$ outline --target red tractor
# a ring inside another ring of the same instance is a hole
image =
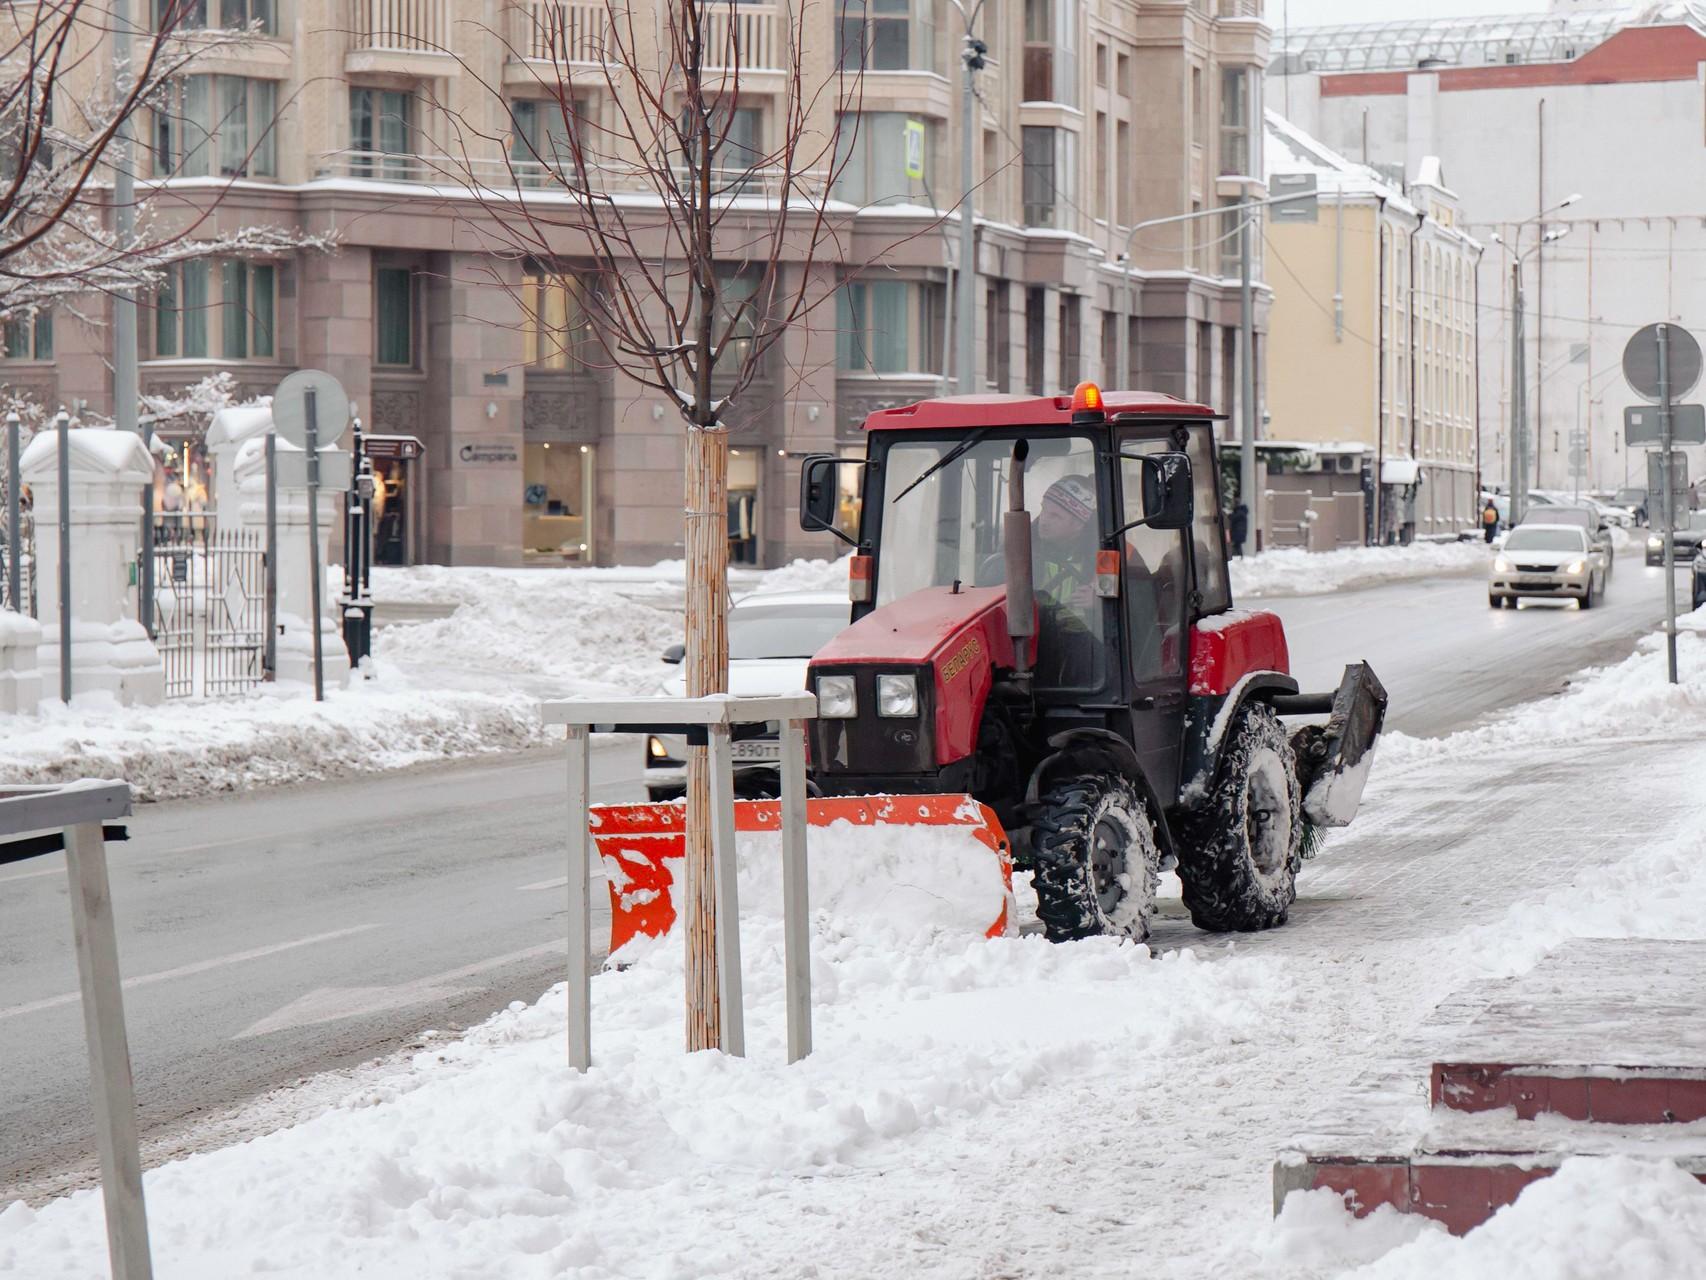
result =
[[[966,793],[995,811],[1020,866],[1033,870],[1039,915],[1051,939],[1106,933],[1145,938],[1161,871],[1176,866],[1193,921],[1204,930],[1258,930],[1283,924],[1295,897],[1295,877],[1317,827],[1343,825],[1354,816],[1386,707],[1386,693],[1366,664],[1350,665],[1336,694],[1300,694],[1277,616],[1233,609],[1210,409],[1158,394],[1102,394],[1086,383],[1071,397],[972,396],[933,400],[870,415],[863,461],[815,454],[802,461],[800,517],[804,529],[833,531],[851,544],[852,624],[811,660],[809,683],[820,708],[809,737],[813,784],[823,796]],[[856,538],[837,530],[840,468],[857,468],[860,511]],[[1315,718],[1288,733],[1282,716]]]

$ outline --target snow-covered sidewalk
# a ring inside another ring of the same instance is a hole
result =
[[[1573,1163],[1465,1240],[1387,1213],[1357,1224],[1324,1192],[1297,1199],[1277,1223],[1269,1218],[1270,1161],[1299,1124],[1387,1056],[1442,998],[1472,982],[1529,970],[1547,950],[1586,936],[1706,939],[1706,796],[1706,640],[1683,636],[1684,685],[1666,690],[1660,657],[1649,650],[1474,734],[1383,748],[1361,819],[1303,871],[1301,899],[1286,929],[1229,941],[1195,933],[1173,899],[1156,931],[1157,953],[1100,939],[1066,945],[897,928],[862,904],[841,910],[820,895],[814,931],[816,1054],[795,1068],[782,1065],[781,922],[758,911],[743,922],[750,1058],[680,1054],[681,953],[672,938],[595,980],[594,1071],[580,1078],[566,1069],[561,988],[367,1081],[345,1103],[292,1129],[152,1171],[147,1186],[159,1275],[212,1280],[257,1272],[291,1278],[885,1276],[1421,1277],[1674,1277],[1693,1273],[1706,1252],[1706,1190],[1662,1162]],[[104,1275],[99,1199],[87,1191],[41,1208],[0,1211],[0,1275],[37,1279]]]
[[[1322,594],[1420,578],[1484,571],[1492,553],[1483,540],[1440,543],[1420,542],[1408,546],[1354,547],[1318,552],[1286,547],[1232,560],[1230,567],[1233,596],[1237,600]]]

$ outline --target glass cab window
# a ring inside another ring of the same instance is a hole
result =
[[[1183,623],[1191,576],[1182,533],[1138,526],[1121,533],[1122,591],[1130,640],[1131,675],[1136,684],[1181,676],[1186,654]],[[1141,456],[1171,449],[1171,441],[1125,439],[1120,442],[1122,503],[1121,524],[1143,518]]]
[[[963,436],[944,440],[900,438],[887,449],[882,514],[882,548],[877,580],[878,606],[933,585],[999,586],[1005,581],[1002,530],[1014,437],[983,439],[932,474],[925,474],[965,441]],[[1104,610],[1094,591],[1099,516],[1094,445],[1086,436],[1031,436],[1025,471],[1025,508],[1032,518],[1032,569],[1039,614],[1036,671],[1039,688],[1099,689],[1105,680]]]

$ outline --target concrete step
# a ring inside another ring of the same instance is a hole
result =
[[[1569,1158],[1620,1155],[1672,1160],[1706,1182],[1706,1020],[1699,1015],[1697,994],[1706,984],[1706,943],[1619,939],[1577,941],[1560,946],[1519,980],[1478,984],[1447,1001],[1399,1048],[1391,1065],[1355,1083],[1274,1165],[1275,1212],[1291,1190],[1329,1188],[1361,1216],[1382,1205],[1436,1219],[1456,1234],[1471,1230]]]

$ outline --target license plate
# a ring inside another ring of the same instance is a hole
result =
[[[736,760],[772,760],[778,757],[778,745],[773,742],[758,740],[756,741],[739,741],[731,744],[732,758]]]
[[[1554,585],[1554,580],[1550,578],[1529,576],[1516,578],[1516,586],[1548,587]]]

